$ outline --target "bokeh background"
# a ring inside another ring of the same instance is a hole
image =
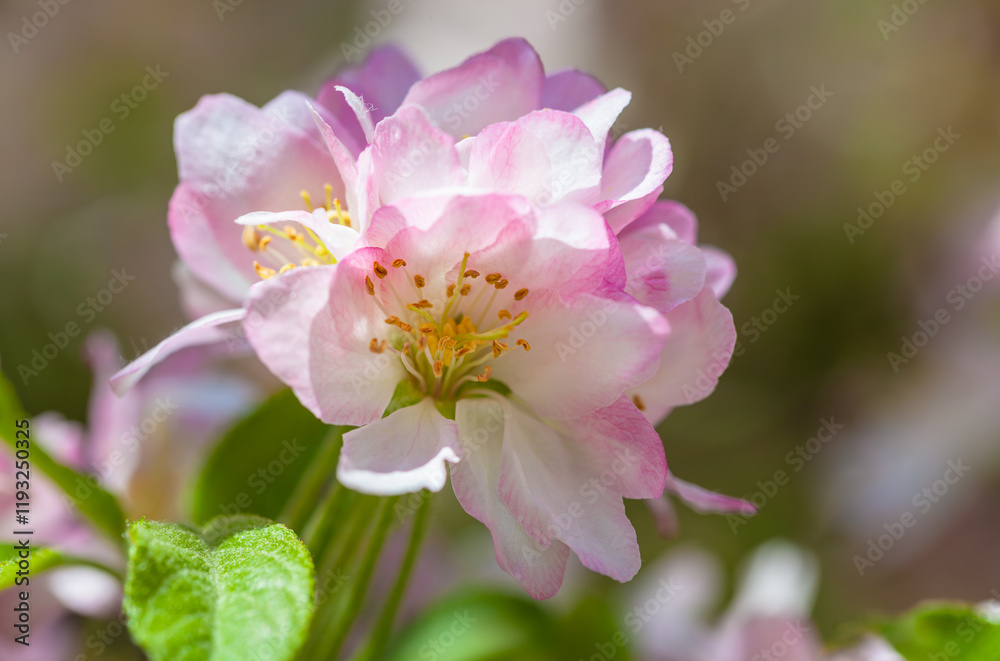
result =
[[[91,376],[80,358],[80,335],[34,376],[20,377],[18,369],[70,321],[115,331],[128,361],[185,322],[170,271],[175,258],[165,223],[167,202],[176,182],[171,122],[206,93],[229,92],[261,105],[288,87],[311,93],[351,55],[388,41],[402,44],[426,72],[453,65],[506,36],[527,36],[550,70],[576,66],[634,93],[619,128],[659,127],[672,141],[676,162],[664,194],[691,207],[700,218],[702,239],[734,254],[740,275],[726,299],[741,335],[737,355],[712,398],[674,413],[660,428],[672,469],[686,479],[763,504],[759,515],[746,521],[682,511],[678,539],[660,539],[643,504],[629,504],[648,566],[680,545],[696,545],[719,557],[731,574],[759,543],[780,536],[815,552],[822,572],[815,615],[824,638],[835,639],[867,612],[898,612],[927,597],[985,600],[1000,582],[1000,279],[988,281],[957,310],[953,290],[967,281],[1000,246],[990,228],[1000,204],[1000,4],[986,0],[940,2],[743,0],[632,0],[402,0],[404,9],[368,43],[354,39],[384,2],[190,0],[139,3],[113,0],[100,3],[68,2],[31,38],[11,40],[38,7],[33,1],[2,3],[1,94],[0,358],[30,412],[54,410],[79,421],[85,418]],[[435,527],[484,551],[463,564],[492,563],[483,529],[449,502],[435,508]],[[917,523],[862,575],[854,558],[907,511],[917,512]],[[627,589],[601,577],[571,572],[574,595],[594,593],[609,603],[627,603]],[[53,165],[107,117],[115,127],[76,167],[57,173]],[[971,468],[924,513],[912,499],[944,475],[950,460]],[[950,320],[903,363],[888,358],[943,307]],[[93,314],[81,315],[78,308],[105,286],[116,268],[135,276],[122,293]],[[719,190],[767,139],[779,146],[736,190]],[[149,66],[164,72],[163,80],[124,117],[120,97],[142,81]],[[786,457],[814,437],[825,419],[844,426],[802,465]],[[771,313],[777,289],[798,297],[786,312]],[[859,210],[879,202],[889,208],[859,227]],[[930,148],[935,161],[923,167],[910,161]],[[777,471],[785,471],[788,483],[769,489]],[[885,197],[898,178],[906,192]],[[826,98],[802,109],[817,89]]]

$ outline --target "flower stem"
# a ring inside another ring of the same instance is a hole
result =
[[[379,619],[369,635],[369,644],[366,650],[357,657],[359,661],[365,660],[376,661],[381,657],[389,640],[396,615],[407,587],[408,581],[419,554],[419,549],[424,535],[431,497],[426,497],[416,512],[407,550],[401,565],[396,581],[380,615]]]
[[[342,442],[342,428],[332,428],[324,439],[318,454],[300,481],[280,516],[279,520],[297,533],[308,519],[309,508],[315,504],[325,482],[334,470]]]
[[[392,522],[393,505],[397,498],[388,498],[382,500],[378,519],[369,545],[363,558],[344,612],[339,622],[329,630],[331,633],[321,641],[320,649],[322,654],[315,658],[336,659],[339,652],[362,606],[373,573]]]

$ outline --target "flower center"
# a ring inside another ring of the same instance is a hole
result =
[[[481,278],[480,272],[468,268],[469,253],[465,253],[455,283],[448,283],[433,303],[425,297],[426,278],[419,274],[410,274],[404,259],[394,259],[390,268],[402,270],[416,299],[409,303],[386,278],[389,270],[377,261],[372,266],[374,277],[365,276],[365,288],[385,315],[385,323],[398,329],[390,334],[391,340],[372,338],[369,349],[374,353],[395,352],[417,384],[429,395],[444,401],[456,399],[460,388],[487,382],[492,374],[491,362],[510,350],[510,336],[529,316],[528,310],[514,311],[529,293],[529,289],[508,290],[509,280],[499,273],[492,273]],[[387,287],[397,314],[391,314],[375,295],[377,287]],[[513,344],[529,352],[531,344],[519,337]]]
[[[259,259],[253,262],[254,268],[259,277],[265,280],[296,267],[302,267],[336,263],[336,260],[315,232],[308,227],[303,227],[304,232],[292,225],[286,225],[280,229],[268,225],[244,226],[242,241],[249,250],[259,255]],[[325,203],[318,208],[326,210],[328,222],[351,227],[350,215],[342,209],[339,199],[332,198],[332,185],[325,184]],[[312,214],[316,209],[307,190],[302,190],[300,194],[308,211]]]

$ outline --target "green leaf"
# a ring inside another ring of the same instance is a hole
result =
[[[193,487],[191,515],[200,524],[219,515],[254,514],[272,519],[278,518],[298,483],[315,458],[322,442],[332,429],[300,404],[291,390],[283,390],[267,400],[255,411],[234,426],[222,439],[208,457]]]
[[[382,415],[383,418],[387,417],[392,413],[400,409],[420,403],[426,395],[410,379],[406,379],[399,382],[388,405]]]
[[[433,658],[439,661],[498,661],[515,658],[521,661],[558,661],[565,659],[551,635],[557,625],[546,611],[534,601],[505,594],[477,590],[452,596],[426,610],[401,631],[384,657],[385,661],[410,661],[414,659]]]
[[[562,642],[560,646],[564,651],[565,657],[573,659],[613,658],[617,661],[629,661],[634,657],[631,646],[633,631],[625,628],[623,619],[619,613],[609,605],[608,600],[598,594],[591,594],[580,600],[562,623]]]
[[[879,625],[879,632],[909,661],[925,661],[929,658],[946,658],[950,661],[995,661],[1000,658],[1000,625],[993,624],[980,616],[968,605],[936,602],[924,604],[896,619]]]
[[[31,435],[29,452],[30,470],[43,472],[67,495],[81,513],[117,543],[122,543],[122,535],[125,530],[125,517],[117,498],[99,486],[92,477],[83,475],[54,460]],[[0,373],[0,437],[10,448],[13,454],[24,448],[18,447],[18,441],[24,434],[18,435],[18,422],[27,420],[12,384]]]
[[[153,661],[222,661],[251,659],[282,661],[292,658],[304,641],[312,614],[315,580],[313,563],[307,550],[290,529],[256,516],[217,517],[200,533],[175,524],[141,521],[129,525],[129,560],[124,605],[130,631]]]
[[[0,590],[14,586],[21,558],[16,548],[17,542],[13,541],[4,541],[0,555]],[[67,558],[53,549],[35,546],[30,548],[30,576],[34,576],[46,570],[67,563]]]

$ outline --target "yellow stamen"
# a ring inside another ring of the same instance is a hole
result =
[[[522,288],[515,292],[514,297],[517,302],[523,299],[528,295],[529,291],[527,288]]]
[[[368,294],[374,295],[375,293],[374,285],[369,276],[365,276],[365,284]]]
[[[521,346],[523,347],[525,351],[530,351],[531,348],[529,343],[526,340],[522,339],[518,339],[516,342],[516,346]]]
[[[441,377],[443,373],[443,362],[440,360],[438,360],[433,363],[433,372],[436,377]]]
[[[423,276],[419,275],[415,275],[413,278],[415,286],[418,288],[423,288],[425,285],[425,280]]]
[[[503,289],[509,284],[507,279],[501,279],[500,281],[496,282],[494,286],[497,290],[501,290]]]
[[[299,242],[304,241],[304,236],[300,233],[291,225],[287,225],[283,228],[283,232],[288,239],[292,241]]]
[[[477,381],[484,382],[488,381],[492,373],[491,366],[487,365],[485,369],[483,374],[477,375]]]
[[[501,320],[508,319],[512,319],[512,315],[511,314],[508,310],[504,309],[503,309],[498,312],[498,318]]]
[[[422,333],[426,334],[435,333],[436,329],[433,324],[427,323],[419,325],[418,330]]]
[[[372,338],[370,343],[369,348],[372,353],[380,354],[384,352],[387,346],[388,342],[384,339],[380,341],[376,338]]]
[[[300,191],[300,195],[304,202],[308,211],[312,212],[314,209],[309,192],[304,189]]]
[[[296,266],[295,264],[291,263],[287,263],[278,270],[279,274],[284,273],[295,268]]]
[[[328,210],[332,208],[332,185],[328,183],[324,184],[325,200],[325,205]]]
[[[467,284],[465,284],[460,288],[459,293],[464,296],[468,295],[471,290],[471,285]]]
[[[639,395],[634,395],[632,399],[634,404],[639,411],[645,410],[645,405],[642,399]]]
[[[456,288],[455,284],[449,284],[446,290],[446,298],[450,298],[454,295],[455,289]]]
[[[498,358],[504,351],[508,350],[508,344],[504,343],[497,340],[492,340],[492,350],[494,358]]]
[[[388,273],[387,269],[380,265],[378,261],[373,262],[373,267],[374,271],[378,278],[384,279]]]
[[[478,278],[481,274],[477,271],[469,269],[471,270],[465,270],[464,275],[465,277],[474,278],[472,279]]]
[[[257,261],[253,261],[253,265],[256,272],[259,277],[265,280],[270,278],[276,275],[276,271],[273,269],[265,267],[261,265]]]
[[[260,239],[258,244],[257,249],[263,252],[271,242],[272,244],[273,238],[270,236],[265,236]]]
[[[501,280],[502,276],[500,273],[493,273],[485,276],[485,281],[489,284],[494,284],[500,280]]]
[[[406,265],[406,261],[400,258],[396,258],[392,263],[392,266],[395,268],[405,267]]]
[[[244,229],[242,235],[242,240],[244,244],[249,250],[254,251],[258,250],[258,245],[261,239],[259,234],[253,226],[244,226]]]

